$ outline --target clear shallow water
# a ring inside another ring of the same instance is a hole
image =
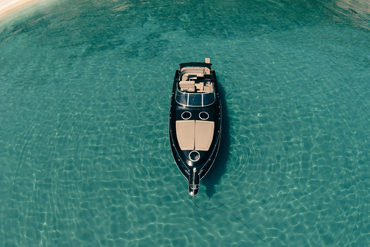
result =
[[[0,41],[0,201],[0,246],[368,246],[370,241],[369,196],[370,126],[369,16],[364,2],[251,1],[211,2],[129,1],[125,2],[85,1],[70,2],[66,1],[2,26]],[[203,61],[205,51],[218,75],[225,101],[225,117],[222,150],[215,167],[203,181],[196,202],[210,211],[196,209],[187,193],[187,185],[172,159],[168,139],[168,114],[172,80],[179,63],[189,61]]]

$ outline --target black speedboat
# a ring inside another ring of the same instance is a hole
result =
[[[188,189],[190,195],[195,196],[199,190],[199,182],[207,173],[211,168],[214,162],[219,149],[221,137],[221,127],[222,117],[221,102],[219,97],[217,80],[215,71],[212,70],[209,58],[205,58],[205,63],[198,62],[184,63],[180,64],[180,68],[176,72],[174,80],[171,101],[169,123],[169,135],[172,154],[179,169],[184,176],[188,181]]]

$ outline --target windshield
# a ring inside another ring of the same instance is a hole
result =
[[[176,101],[177,103],[185,106],[196,107],[203,107],[208,106],[214,103],[215,101],[215,96],[213,92],[211,93],[194,93],[182,92],[177,90],[176,95]]]

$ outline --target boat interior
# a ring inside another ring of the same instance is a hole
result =
[[[214,121],[194,120],[176,120],[176,131],[177,137],[179,144],[181,150],[189,150],[208,151],[210,147],[212,142],[215,125]],[[183,92],[194,93],[213,93],[213,85],[211,73],[210,69],[206,67],[183,67],[180,72],[179,90]]]
[[[213,84],[211,78],[211,72],[209,68],[205,67],[185,67],[181,69],[180,74],[180,78],[179,85],[178,89],[183,92],[196,93],[212,93],[213,91]]]

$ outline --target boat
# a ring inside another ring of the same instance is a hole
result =
[[[212,69],[212,65],[209,58],[205,58],[205,62],[197,62],[181,63],[175,74],[171,98],[169,117],[169,137],[172,154],[178,168],[182,174],[188,181],[188,188],[189,194],[193,197],[198,194],[200,180],[204,178],[213,165],[220,147],[222,120],[222,107],[218,89],[218,84],[215,71]]]

